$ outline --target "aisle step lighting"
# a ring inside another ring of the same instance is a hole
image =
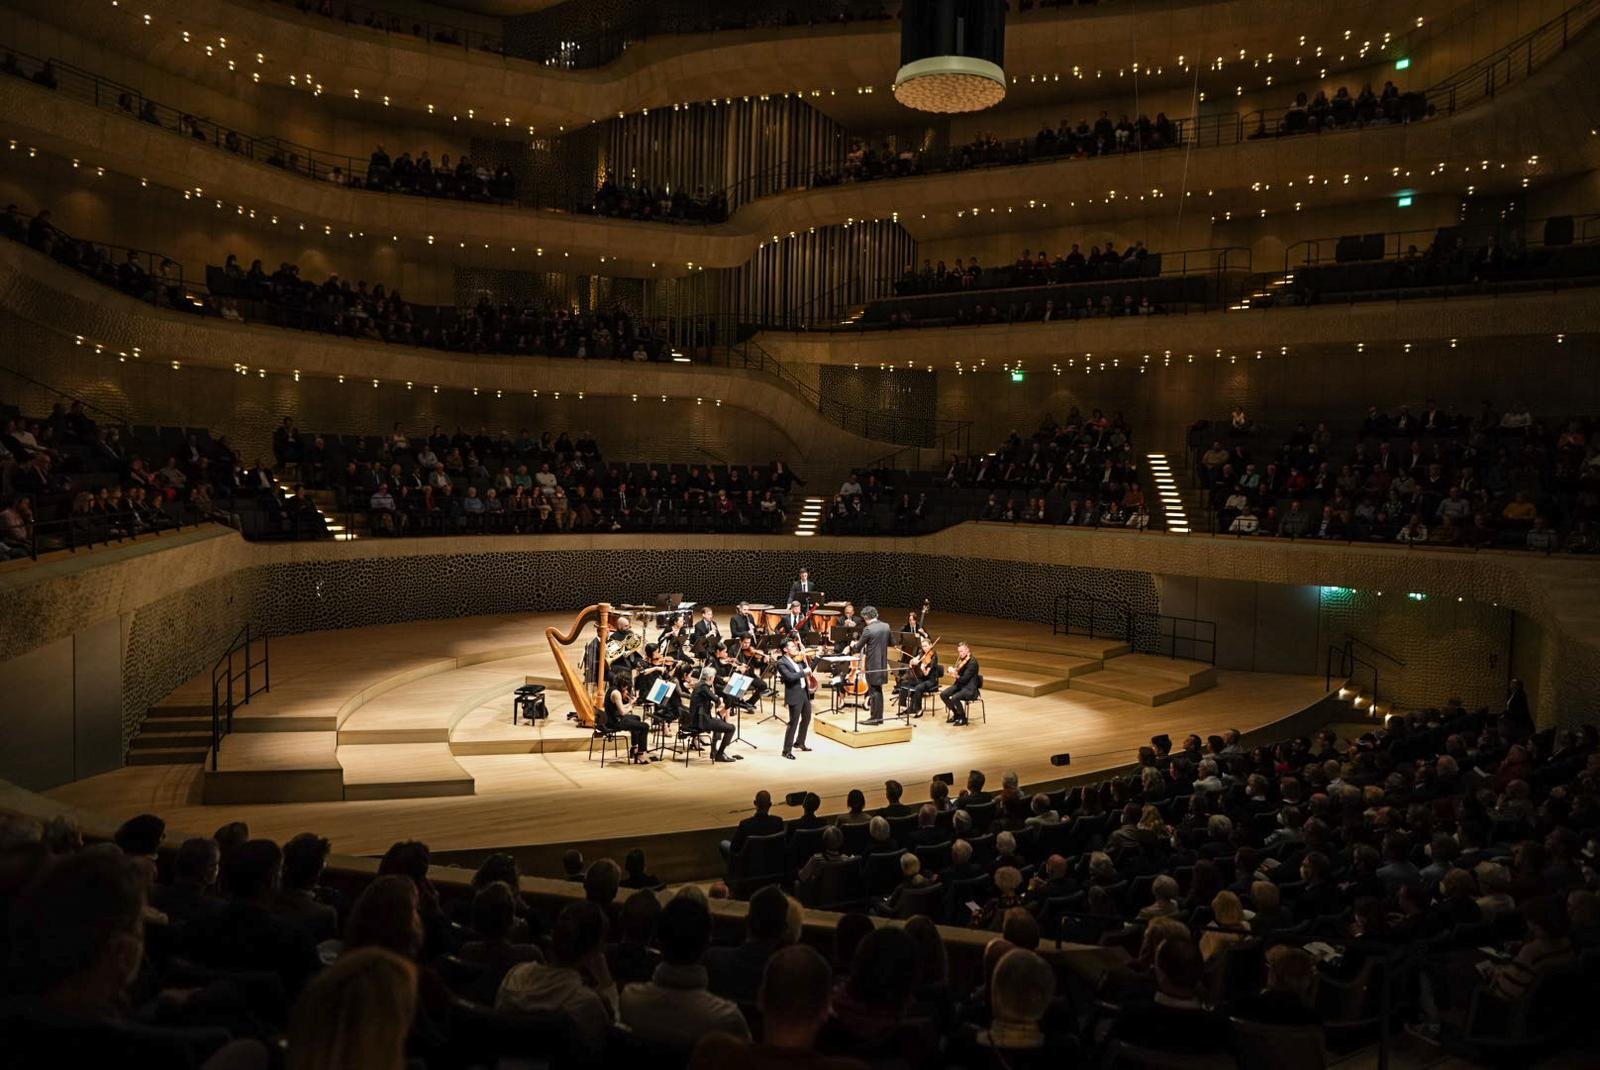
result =
[[[797,536],[806,537],[814,536],[821,521],[825,499],[818,497],[811,497],[804,500],[793,534]]]
[[[1245,310],[1252,307],[1252,302],[1260,302],[1269,298],[1275,298],[1282,289],[1292,284],[1295,278],[1294,272],[1285,273],[1281,278],[1270,280],[1264,288],[1256,290],[1235,304],[1229,306],[1229,310]]]
[[[1148,453],[1147,463],[1154,479],[1168,531],[1185,534],[1191,533],[1182,498],[1165,453]]]

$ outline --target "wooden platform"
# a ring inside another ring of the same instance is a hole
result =
[[[814,715],[810,733],[854,749],[874,747],[890,744],[911,742],[913,727],[900,718],[891,718],[879,725],[870,725],[859,722],[851,711],[832,714]]]
[[[252,725],[224,739],[216,773],[195,764],[134,766],[58,788],[51,795],[120,819],[145,810],[162,814],[175,830],[207,832],[227,820],[248,820],[254,833],[281,839],[315,828],[346,853],[379,854],[398,838],[420,837],[438,853],[537,848],[654,838],[685,843],[736,823],[761,787],[780,797],[800,788],[821,794],[825,812],[841,811],[847,791],[861,787],[876,806],[884,779],[897,778],[919,799],[933,773],[954,769],[1016,770],[1025,786],[1058,779],[1048,756],[1070,750],[1075,774],[1124,764],[1153,735],[1258,728],[1295,713],[1322,697],[1322,678],[1226,672],[1127,653],[1119,644],[1050,635],[1047,625],[942,614],[933,622],[943,650],[966,638],[978,652],[986,678],[986,723],[949,727],[937,707],[895,745],[852,747],[814,727],[811,752],[781,759],[783,723],[746,715],[736,764],[715,765],[697,754],[688,763],[617,764],[586,760],[590,732],[564,719],[570,707],[542,634],[548,624],[570,625],[571,615],[467,617],[439,624],[383,626],[273,639],[273,691],[258,696],[238,722]],[[512,725],[512,692],[530,676],[546,681],[550,719]],[[188,684],[162,703],[155,716],[191,729],[203,692],[209,721],[209,680]],[[1027,695],[995,686],[1009,674],[1032,687],[1029,672],[1068,683]],[[1211,689],[1175,698],[1173,692],[1204,685]],[[904,733],[902,722],[890,720],[883,730]],[[1099,676],[1102,692],[1084,688]]]

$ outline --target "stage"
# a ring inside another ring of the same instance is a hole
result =
[[[768,788],[779,803],[792,791],[817,791],[825,813],[841,812],[849,789],[864,789],[870,806],[881,805],[884,779],[901,780],[909,803],[923,800],[933,774],[982,768],[997,788],[1001,772],[1015,769],[1026,786],[1125,765],[1152,735],[1261,729],[1310,707],[1325,695],[1321,677],[1218,671],[1206,665],[1130,653],[1119,643],[1050,634],[1048,625],[936,613],[929,624],[948,663],[958,639],[970,642],[983,670],[986,722],[975,709],[969,727],[948,726],[935,696],[905,742],[853,749],[812,732],[811,750],[792,762],[781,757],[783,722],[745,714],[736,764],[661,762],[644,766],[588,760],[589,731],[564,719],[570,705],[544,635],[546,626],[571,627],[574,613],[473,617],[288,636],[271,642],[272,690],[235,712],[235,730],[222,744],[218,771],[201,764],[135,765],[54,789],[49,796],[117,820],[147,810],[169,821],[168,839],[209,832],[229,820],[248,821],[253,834],[281,840],[314,829],[343,854],[379,854],[397,839],[423,839],[438,853],[465,859],[492,849],[512,849],[533,865],[572,843],[593,851],[646,842],[680,863],[655,867],[703,877],[714,854],[714,838],[748,812],[755,791]],[[210,676],[183,686],[152,710],[151,718],[210,719]],[[534,726],[512,723],[512,692],[529,677],[546,684],[551,717]],[[1070,751],[1071,767],[1051,767],[1049,757]],[[897,628],[905,613],[886,609],[883,617]],[[582,650],[575,644],[566,655],[575,666]],[[825,683],[816,708],[827,708]]]

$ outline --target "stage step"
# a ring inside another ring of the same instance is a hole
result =
[[[205,761],[209,753],[209,735],[203,743],[193,744],[134,747],[127,755],[125,765],[132,766],[173,765],[193,765]]]
[[[147,712],[147,721],[152,720],[185,719],[195,717],[204,717],[209,726],[212,711],[210,704],[201,705],[189,702],[179,701],[168,703],[164,701],[150,707]]]
[[[1108,660],[1100,671],[1073,678],[1071,682],[1072,689],[1108,696],[1150,707],[1162,705],[1215,687],[1215,669],[1211,666],[1193,662],[1177,662],[1176,666],[1168,659],[1153,658],[1148,655],[1131,655]],[[1154,665],[1152,661],[1167,662],[1162,665]]]
[[[1014,668],[1002,665],[992,667],[980,658],[979,662],[984,692],[1010,694],[1028,697],[1037,697],[1067,689],[1072,683],[1071,666],[1043,671]],[[1071,659],[1082,665],[1093,665],[1097,667],[1100,663]]]
[[[455,761],[447,743],[377,743],[371,744],[340,745],[336,755],[343,768],[344,797],[346,801],[474,795],[476,786],[473,777]]]
[[[342,769],[336,754],[336,732],[330,731],[272,731],[233,733],[223,740],[218,751],[218,769],[212,770],[209,750],[204,759],[202,799],[205,804],[332,801],[343,799]]]

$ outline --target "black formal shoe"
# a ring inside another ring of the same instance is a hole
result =
[[[966,719],[963,719],[952,722],[955,726],[966,726],[970,723]]]
[[[813,749],[804,744],[797,744],[795,749],[808,752]]]
[[[861,722],[864,725],[880,725],[884,722],[882,718],[870,718]]]
[[[790,751],[786,751],[782,753],[782,757],[792,760],[796,760],[796,756]]]
[[[726,755],[720,754],[715,756],[712,760],[719,763],[727,763],[731,764],[735,759]]]

